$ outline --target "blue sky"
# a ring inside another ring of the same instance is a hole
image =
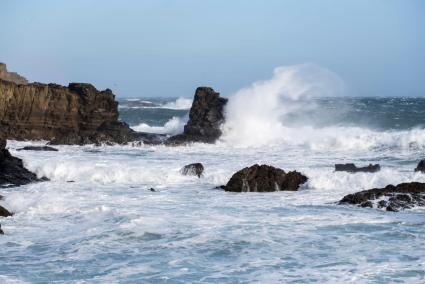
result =
[[[32,81],[64,83],[76,81],[93,83],[98,88],[112,88],[115,94],[122,97],[191,96],[198,85],[209,85],[226,96],[256,80],[269,78],[276,66],[306,63],[315,63],[336,73],[345,81],[350,95],[425,96],[425,1],[419,0],[320,0],[287,0],[183,0],[179,1],[167,0],[137,1],[80,0],[66,1],[49,0],[31,1],[1,0],[0,19],[0,61],[7,63],[10,70],[17,71]]]

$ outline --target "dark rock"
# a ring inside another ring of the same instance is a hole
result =
[[[38,179],[36,175],[25,168],[21,159],[12,156],[9,151],[5,147],[6,145],[5,140],[0,138],[0,186],[17,186],[26,184],[38,181],[42,181],[42,179]]]
[[[346,204],[359,205],[365,208],[364,204],[372,205],[367,207],[385,208],[388,211],[398,211],[402,209],[409,209],[415,206],[425,206],[425,183],[412,182],[410,183],[403,183],[396,186],[392,185],[389,185],[384,188],[376,188],[347,195],[338,203],[341,204]]]
[[[415,167],[415,172],[419,171],[423,173],[425,173],[425,160],[421,160],[418,164],[416,168]]]
[[[32,151],[58,151],[58,149],[48,146],[25,146],[25,147],[17,149],[17,151],[23,151],[21,150]]]
[[[157,191],[153,188],[149,188],[148,190],[152,192],[156,192]]]
[[[346,163],[348,164],[335,164],[335,171],[343,171],[352,173],[361,172],[367,172],[372,173],[380,171],[380,165],[378,164],[373,165],[371,164],[365,167],[356,167],[355,164],[351,163]]]
[[[4,235],[4,233],[2,229],[1,228],[1,223],[0,226],[0,235]]]
[[[14,215],[6,209],[4,207],[0,206],[0,217],[8,217]]]
[[[183,133],[169,138],[165,143],[169,145],[178,145],[193,142],[214,143],[221,135],[220,125],[224,122],[224,108],[227,102],[227,99],[220,97],[220,94],[216,92],[211,88],[207,87],[200,87],[196,90],[192,106],[189,113],[189,120],[185,126]]]
[[[293,171],[286,173],[281,169],[266,165],[259,165],[257,164],[250,167],[247,167],[235,173],[231,178],[224,188],[226,191],[239,192],[262,192],[285,191],[297,191],[300,185],[306,182],[308,178],[300,173],[295,171]]]
[[[113,143],[126,143],[137,139],[136,132],[130,129],[128,125],[118,120],[118,104],[111,90],[98,91],[93,85],[81,83],[71,83],[66,87],[55,84],[34,83],[22,85],[0,79],[0,131],[6,139],[25,140],[49,140],[53,144],[90,144]]]
[[[191,175],[198,176],[198,178],[200,178],[204,170],[204,166],[200,163],[193,163],[183,167],[180,171],[181,174],[184,175]]]

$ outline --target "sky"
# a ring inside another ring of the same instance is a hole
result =
[[[0,62],[7,63],[9,71],[15,71],[25,76],[28,80],[49,83],[90,82],[99,89],[111,88],[118,97],[192,97],[197,86],[210,86],[227,96],[255,81],[272,77],[272,70],[279,66],[312,63],[335,72],[344,81],[350,95],[357,96],[425,96],[425,1],[421,0],[237,0],[154,0],[148,1],[114,0],[76,0],[68,1],[46,0],[33,1],[0,0]]]

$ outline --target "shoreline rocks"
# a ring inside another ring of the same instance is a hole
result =
[[[425,173],[425,160],[421,160],[418,164],[416,168],[414,170],[415,172],[419,172],[417,171],[424,173]]]
[[[6,144],[5,140],[0,138],[0,187],[8,186],[6,187],[24,185],[29,183],[42,181],[47,179],[40,179],[33,173],[27,170],[23,165],[22,160],[11,155],[9,151],[5,148]]]
[[[8,210],[1,206],[0,207],[0,217],[8,217],[13,215],[14,214],[8,211]]]
[[[250,167],[247,167],[235,173],[224,187],[224,191],[239,192],[263,192],[286,191],[297,191],[300,185],[306,182],[308,178],[295,170],[287,173],[281,169],[266,165],[260,165],[256,164]]]
[[[393,185],[389,185],[384,188],[376,188],[347,195],[338,203],[341,204],[347,204],[356,205],[362,207],[378,208],[396,212],[403,209],[409,209],[415,206],[425,206],[425,183],[413,182],[408,183],[402,183],[395,186]]]
[[[189,119],[187,123],[184,127],[184,132],[180,134],[171,137],[165,141],[165,144],[170,145],[180,145],[194,142],[213,143],[222,135],[220,128],[221,125],[224,121],[224,108],[228,100],[225,98],[220,97],[219,93],[208,87],[198,87],[196,90],[193,102],[189,114]]]
[[[363,172],[367,172],[372,173],[380,171],[380,165],[378,164],[373,164],[375,165],[369,164],[368,166],[362,167],[358,167],[354,164],[352,163],[348,163],[346,164],[335,164],[335,171],[343,171],[351,173]]]
[[[27,146],[17,149],[17,151],[58,151],[58,149],[48,146]]]

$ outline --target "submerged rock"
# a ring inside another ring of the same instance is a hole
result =
[[[1,228],[1,223],[0,226],[0,235],[4,235],[4,233],[2,229]]]
[[[416,172],[419,171],[423,173],[425,173],[425,160],[421,160],[418,164],[414,171]]]
[[[0,186],[17,186],[27,184],[32,182],[41,181],[47,179],[38,179],[36,175],[25,168],[21,159],[12,156],[9,151],[5,148],[6,144],[5,140],[0,138]]]
[[[365,167],[356,167],[355,164],[351,163],[346,163],[348,164],[335,164],[335,171],[343,171],[352,173],[361,172],[367,172],[372,173],[380,171],[380,165],[378,164],[373,165],[371,164]]]
[[[14,215],[6,209],[4,207],[0,206],[0,217],[8,217]]]
[[[215,92],[212,88],[206,87],[200,87],[196,90],[192,106],[189,113],[189,119],[184,128],[184,133],[170,137],[165,143],[169,145],[178,145],[193,142],[214,143],[221,135],[220,125],[224,122],[224,108],[227,102],[227,98],[222,98],[219,93]]]
[[[128,125],[118,120],[118,104],[110,88],[100,92],[92,84],[78,83],[71,83],[66,87],[55,84],[32,83],[23,85],[0,79],[0,131],[6,139],[25,140],[49,140],[53,144],[80,144],[125,143],[138,139],[136,133]]]
[[[204,166],[200,163],[193,163],[183,167],[180,171],[181,174],[184,175],[189,175],[198,176],[199,179],[204,171]]]
[[[17,149],[17,151],[23,151],[21,150],[28,151],[58,151],[58,149],[48,146],[25,146],[25,147]]]
[[[295,170],[287,173],[281,169],[266,165],[260,165],[256,164],[250,167],[247,167],[235,173],[231,178],[224,188],[225,191],[240,192],[262,192],[285,191],[297,191],[300,185],[306,182],[308,178]]]
[[[357,205],[362,207],[381,208],[390,211],[398,211],[402,209],[409,209],[415,206],[425,206],[425,183],[412,182],[410,183],[403,183],[396,186],[392,185],[389,185],[384,188],[376,188],[347,195],[338,203],[341,204],[348,204]]]

